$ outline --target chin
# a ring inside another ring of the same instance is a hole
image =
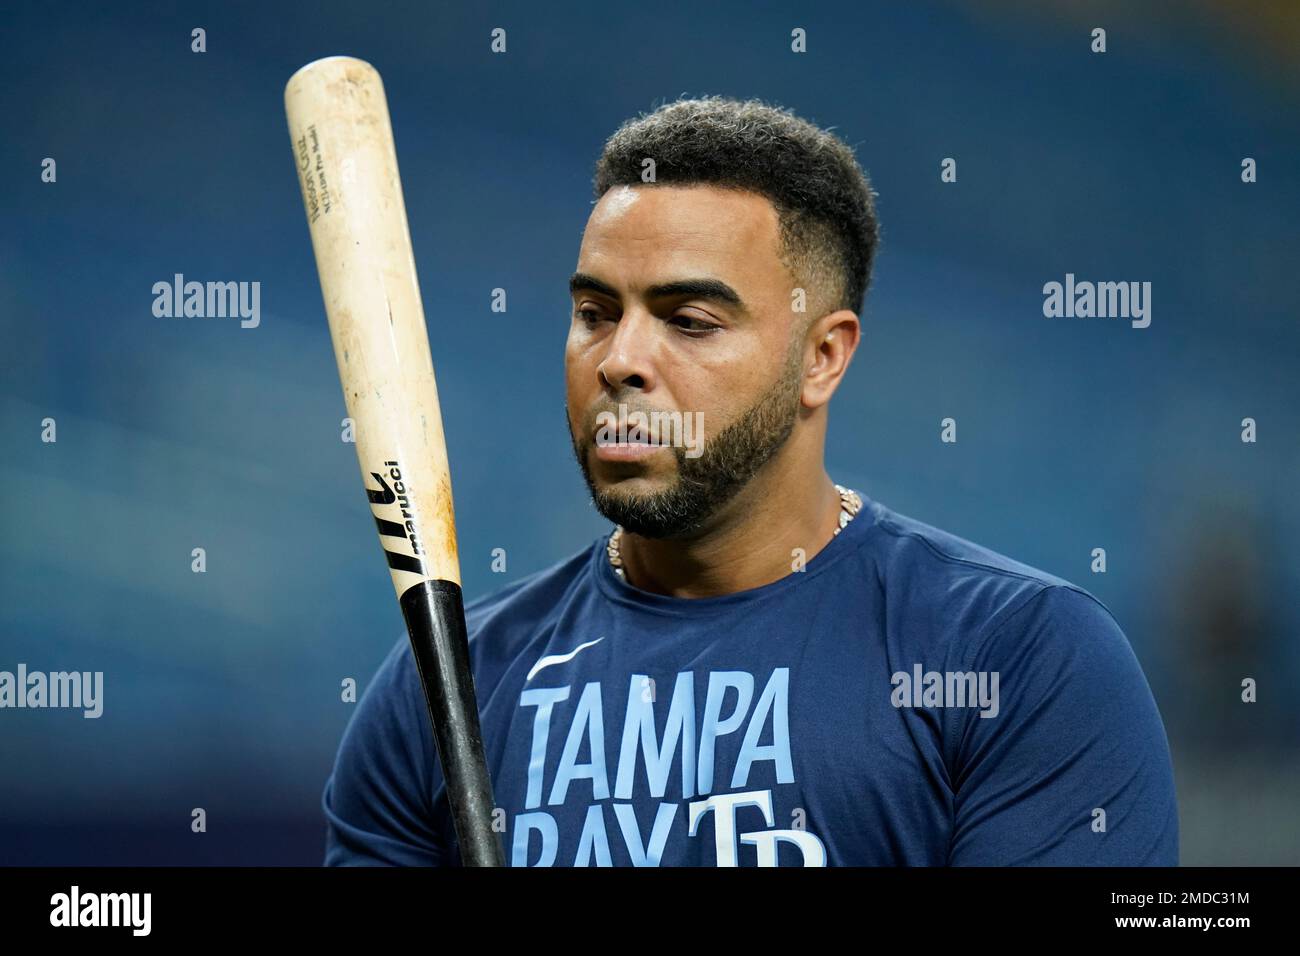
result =
[[[672,485],[672,480],[637,476],[618,479],[597,479],[595,488],[602,495],[624,501],[629,501],[656,496],[668,490]]]

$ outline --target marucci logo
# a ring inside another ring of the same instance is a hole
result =
[[[423,554],[410,508],[408,491],[402,479],[399,463],[395,461],[385,461],[385,466],[389,468],[388,476],[394,483],[390,486],[382,473],[371,472],[371,477],[380,485],[379,489],[366,488],[369,501],[374,509],[396,505],[400,510],[402,522],[390,520],[375,514],[375,520],[380,536],[400,538],[408,541],[413,554],[406,554],[384,549],[390,568],[425,575],[424,565],[418,556]]]

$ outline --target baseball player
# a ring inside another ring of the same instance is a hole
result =
[[[1167,739],[1154,699],[1127,639],[1107,609],[1080,587],[900,514],[828,475],[823,459],[829,409],[861,340],[860,316],[879,236],[872,186],[843,141],[784,109],[711,96],[674,102],[624,124],[607,142],[594,173],[595,199],[570,284],[572,315],[564,361],[570,441],[595,505],[613,528],[574,556],[467,605],[471,657],[500,834],[510,866],[1174,865],[1178,859],[1177,811]],[[460,857],[409,641],[401,635],[357,706],[324,792],[328,865],[457,865]]]

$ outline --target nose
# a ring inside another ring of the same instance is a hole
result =
[[[634,388],[649,392],[655,385],[653,358],[658,330],[657,321],[654,316],[640,309],[629,309],[619,318],[613,335],[609,338],[606,355],[598,367],[598,374],[604,387],[616,393],[622,390]]]

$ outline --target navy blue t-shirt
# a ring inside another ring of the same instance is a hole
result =
[[[1177,811],[1167,738],[1148,684],[1124,634],[1100,602],[1073,585],[865,500],[859,515],[800,570],[762,587],[719,597],[684,599],[644,592],[623,581],[608,564],[604,536],[574,557],[468,605],[467,622],[486,753],[507,862],[514,866],[919,865],[1177,865]],[[445,790],[412,653],[403,634],[358,702],[323,794],[329,865],[440,865],[460,862]]]

